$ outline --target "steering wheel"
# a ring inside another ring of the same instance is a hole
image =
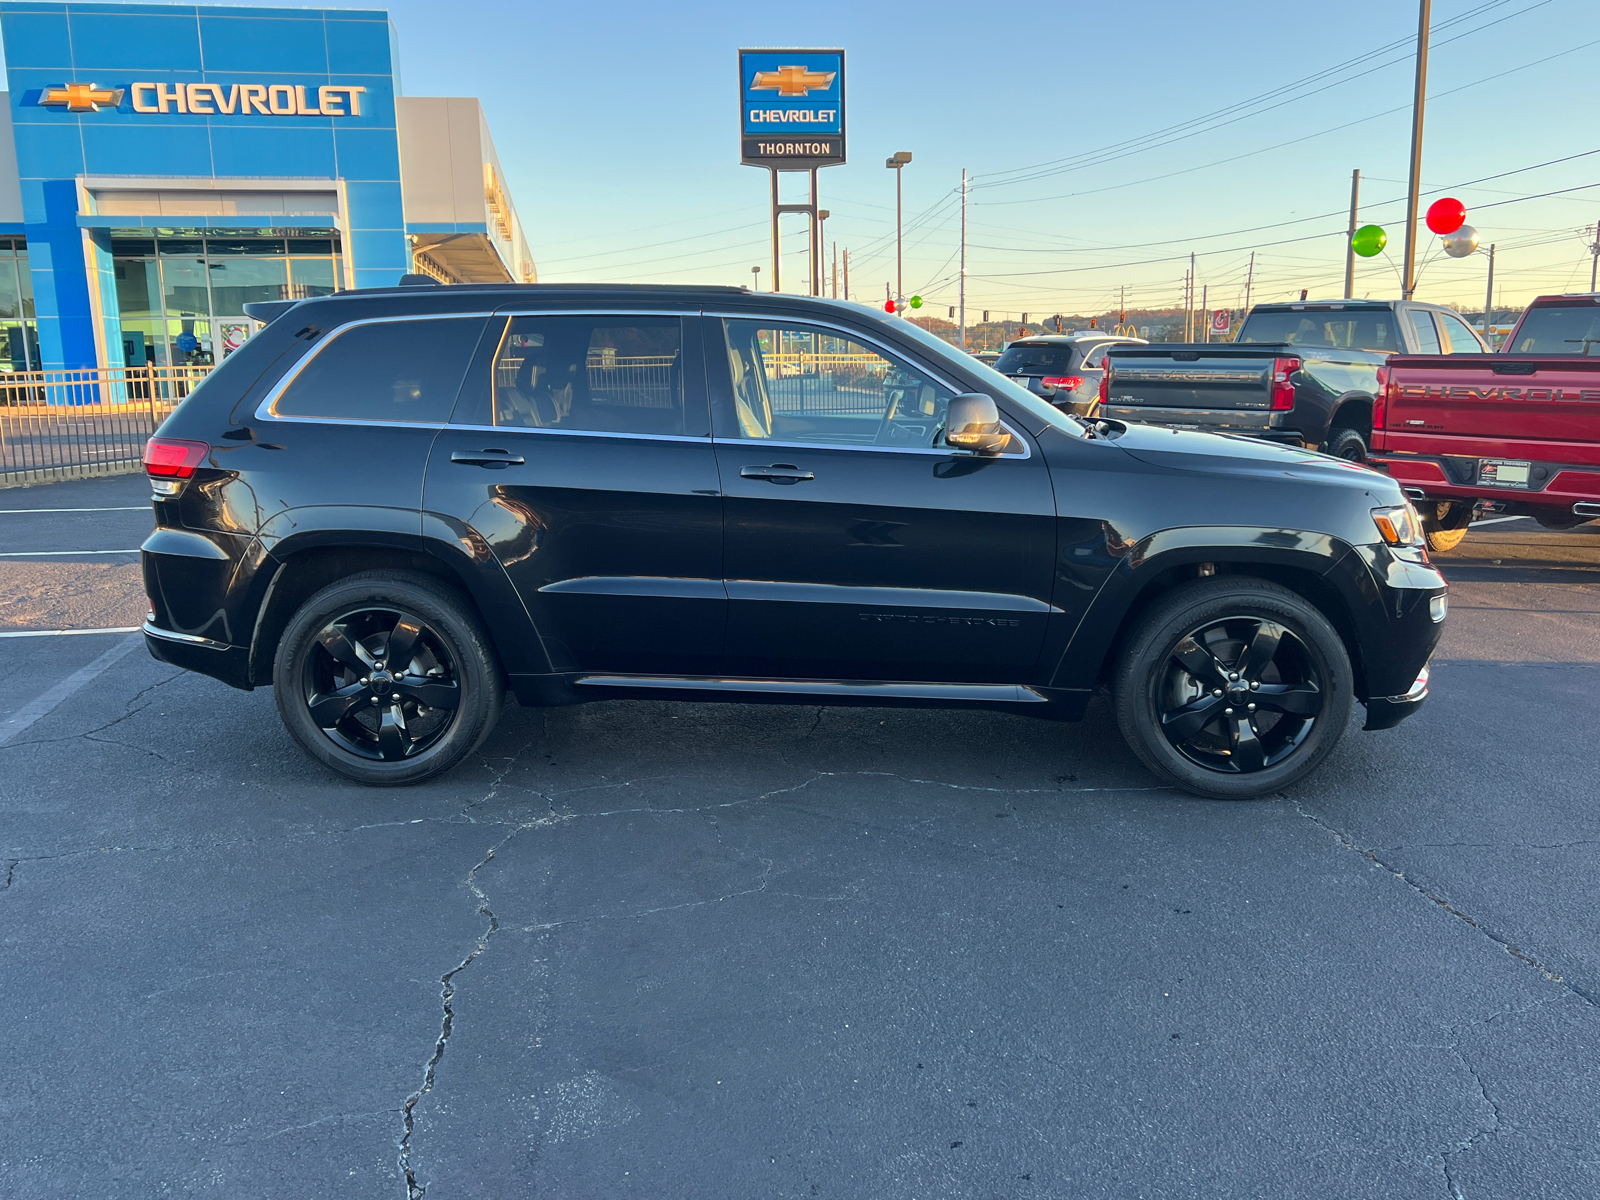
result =
[[[937,414],[903,416],[901,410],[908,394],[934,393],[931,387],[912,378],[906,378],[901,382],[885,385],[890,397],[872,443],[876,445],[914,446],[921,448],[931,447],[943,423]],[[932,397],[937,408],[936,392]]]

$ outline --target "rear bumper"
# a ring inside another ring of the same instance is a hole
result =
[[[1229,433],[1296,445],[1305,445],[1304,430],[1286,423],[1294,414],[1290,412],[1272,412],[1265,410],[1203,409],[1167,408],[1113,403],[1100,406],[1099,415],[1126,422],[1218,433]]]
[[[210,676],[241,690],[253,690],[249,677],[249,648],[229,645],[206,638],[163,629],[148,621],[142,626],[146,645],[152,657],[175,666]]]
[[[1477,481],[1479,457],[1382,452],[1370,455],[1369,465],[1383,469],[1415,497],[1432,500],[1493,501],[1513,508],[1573,510],[1574,504],[1600,504],[1600,466],[1530,460],[1530,487],[1486,485]],[[1515,454],[1495,457],[1513,459]]]

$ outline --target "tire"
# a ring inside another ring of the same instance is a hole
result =
[[[1428,547],[1432,552],[1443,553],[1454,550],[1465,537],[1471,522],[1473,506],[1469,504],[1447,502],[1423,503],[1419,508]]]
[[[1345,647],[1332,625],[1315,606],[1294,592],[1267,581],[1235,576],[1215,578],[1186,585],[1158,601],[1133,629],[1114,676],[1113,695],[1118,724],[1132,751],[1160,778],[1194,794],[1215,799],[1257,799],[1290,786],[1307,776],[1330,754],[1344,733],[1353,697],[1353,674]],[[1200,635],[1218,629],[1224,634],[1213,643]],[[1230,713],[1243,704],[1253,705],[1242,718]],[[1244,688],[1254,675],[1257,689]]]
[[[473,611],[451,591],[425,576],[391,571],[369,571],[333,583],[309,598],[287,625],[275,657],[273,680],[277,707],[288,731],[311,757],[336,772],[362,784],[388,786],[420,783],[447,771],[476,749],[497,723],[503,703],[503,673],[486,634]],[[406,643],[406,662],[396,673],[386,656],[399,638]]]
[[[1359,463],[1365,463],[1368,459],[1368,448],[1366,440],[1358,430],[1352,428],[1344,427],[1331,430],[1326,446],[1325,452],[1332,456]]]

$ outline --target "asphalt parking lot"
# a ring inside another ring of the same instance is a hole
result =
[[[1478,526],[1442,564],[1454,593],[1427,709],[1393,732],[1349,735],[1324,769],[1291,795],[1261,803],[1207,803],[1158,786],[1123,746],[1103,701],[1077,726],[994,713],[630,703],[510,711],[472,765],[417,790],[366,790],[326,774],[289,743],[267,689],[246,694],[152,661],[130,634],[0,638],[0,1003],[8,1018],[0,1112],[0,1189],[10,1196],[603,1197],[1274,1197],[1588,1198],[1600,1194],[1600,766],[1600,522],[1557,533],[1506,520]],[[0,490],[0,632],[136,625],[144,615],[134,554],[150,524],[142,477]]]

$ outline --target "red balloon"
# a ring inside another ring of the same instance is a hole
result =
[[[1431,204],[1426,213],[1426,225],[1434,234],[1445,235],[1453,233],[1462,227],[1466,219],[1466,208],[1458,199],[1446,197]]]
[[[884,308],[887,313],[893,314],[896,310],[895,302],[892,299],[885,302]]]

